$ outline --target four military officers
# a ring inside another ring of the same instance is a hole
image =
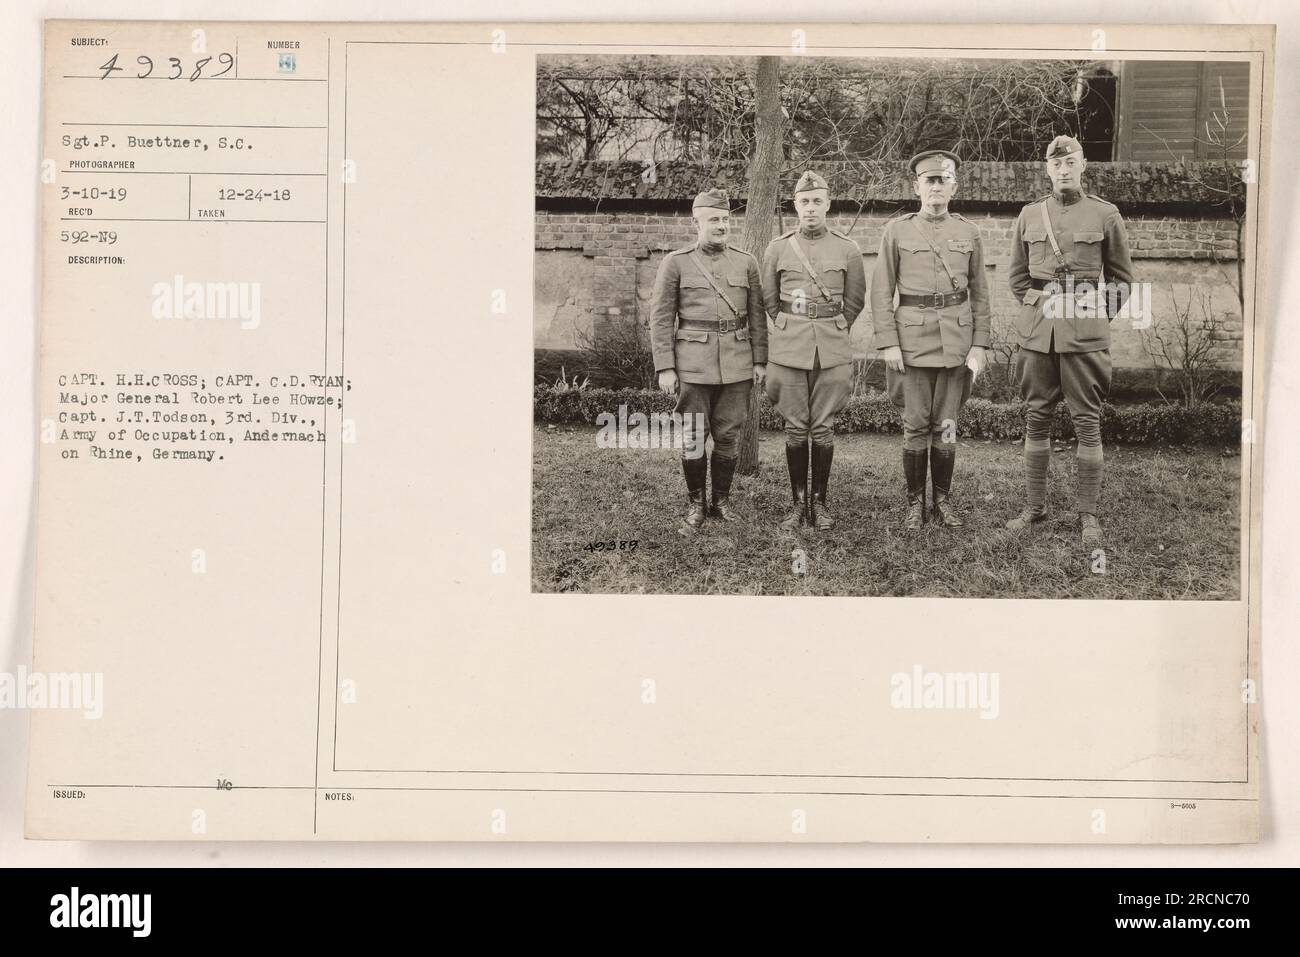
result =
[[[908,506],[905,528],[918,530],[924,521],[927,466],[932,484],[934,520],[957,528],[965,523],[948,502],[956,455],[956,422],[974,376],[984,366],[992,321],[980,231],[975,224],[947,209],[956,189],[960,159],[949,151],[933,150],[918,154],[909,163],[922,209],[891,220],[885,227],[873,275],[871,297],[874,344],[886,366],[889,391],[903,411],[903,464]]]
[[[834,450],[834,422],[852,392],[851,328],[866,304],[866,280],[860,248],[846,235],[826,226],[831,194],[824,178],[809,170],[797,181],[793,202],[800,225],[770,243],[760,265],[746,252],[728,244],[729,200],[720,189],[700,193],[693,204],[697,241],[666,256],[658,273],[651,319],[652,347],[661,390],[677,394],[676,412],[701,415],[712,438],[713,514],[727,522],[735,519],[729,495],[752,382],[760,384],[785,423],[785,451],[793,498],[781,527],[833,528],[827,493]],[[1012,238],[1009,279],[1020,309],[1016,319],[1018,384],[1027,406],[1024,454],[1027,507],[1006,526],[1017,532],[1045,518],[1050,431],[1056,405],[1064,397],[1076,430],[1077,507],[1085,546],[1101,541],[1097,509],[1102,473],[1100,412],[1111,378],[1109,322],[1133,279],[1124,222],[1115,206],[1082,190],[1083,150],[1075,138],[1060,135],[1048,147],[1046,161],[1053,192],[1021,210]],[[991,326],[990,299],[979,227],[948,209],[957,187],[961,158],[947,150],[926,150],[909,161],[921,209],[890,220],[884,230],[872,280],[871,307],[874,344],[885,364],[891,398],[903,409],[903,463],[908,509],[905,527],[918,530],[926,519],[925,494],[928,474],[934,520],[950,528],[965,524],[949,500],[956,455],[956,421],[974,378],[986,365]],[[682,451],[689,503],[685,531],[705,522],[707,465],[702,435]]]
[[[682,458],[689,500],[684,530],[696,530],[706,519],[705,491],[710,462],[704,455],[706,438],[711,433],[714,445],[711,457],[713,514],[726,522],[736,519],[729,498],[740,438],[748,413],[751,382],[763,383],[767,359],[767,331],[758,263],[752,255],[729,244],[729,199],[722,190],[714,189],[698,194],[692,206],[698,235],[694,244],[666,255],[658,271],[650,323],[652,351],[661,390],[678,395],[675,410],[689,426]],[[695,421],[704,421],[704,435],[689,428]]]
[[[835,525],[826,499],[833,456],[835,418],[849,399],[852,386],[851,327],[865,306],[866,280],[861,251],[851,238],[825,225],[830,206],[829,186],[821,175],[808,170],[796,183],[793,202],[800,226],[771,242],[763,256],[762,283],[768,320],[769,365],[765,392],[785,423],[787,464],[793,500],[780,525],[791,530],[805,523],[826,531]],[[812,491],[807,490],[810,461]]]
[[[1082,177],[1086,163],[1080,143],[1071,136],[1057,136],[1046,150],[1046,165],[1053,192],[1023,208],[1014,227],[1009,270],[1010,288],[1021,306],[1015,321],[1020,347],[1017,357],[1021,395],[1027,404],[1024,450],[1027,507],[1006,526],[1016,532],[1046,518],[1046,480],[1051,454],[1051,427],[1057,403],[1064,397],[1076,433],[1077,508],[1085,547],[1101,542],[1101,528],[1096,514],[1103,473],[1100,413],[1112,379],[1109,320],[1125,299],[1134,277],[1124,222],[1116,206],[1083,190]]]

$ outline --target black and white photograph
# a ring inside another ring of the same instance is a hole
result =
[[[1247,256],[1250,70],[1247,60],[1114,59],[1099,50],[1094,59],[861,58],[826,56],[539,55],[537,59],[534,299],[533,584],[534,592],[1234,600],[1242,594],[1242,504],[1253,425],[1243,382],[1254,266]]]
[[[165,940],[207,924],[197,900],[222,904],[222,867],[368,868],[428,864],[949,867],[969,884],[971,866],[1086,870],[1050,893],[975,881],[988,893],[890,883],[891,916],[951,898],[1014,929],[1228,931],[1267,925],[1265,893],[1235,870],[1295,862],[1294,643],[1273,641],[1296,616],[1289,495],[1297,271],[1289,268],[1297,27],[1280,5],[1198,10],[1186,23],[1120,22],[1101,4],[1056,11],[929,6],[756,13],[663,6],[603,20],[479,6],[453,22],[386,1],[359,21],[335,0],[309,10],[109,9],[29,8],[8,44],[17,189],[5,262],[18,345],[0,351],[14,483],[8,634],[0,693],[0,862],[48,871],[13,903],[30,926]],[[403,900],[365,869],[369,891]]]

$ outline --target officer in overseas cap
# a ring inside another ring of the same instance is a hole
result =
[[[720,188],[714,188],[700,193],[695,198],[693,204],[693,210],[703,207],[729,210],[730,206],[729,196]]]
[[[1071,136],[1065,135],[1059,135],[1053,139],[1049,145],[1045,155],[1045,159],[1068,155],[1072,153],[1084,151],[1078,140]]]
[[[801,176],[796,185],[794,192],[797,193],[820,189],[824,189],[829,190],[829,186],[826,180],[821,175],[814,171],[808,170]]]
[[[1103,402],[1111,388],[1112,370],[1110,321],[1132,289],[1134,274],[1125,223],[1116,205],[1084,191],[1083,176],[1088,164],[1079,140],[1068,134],[1053,137],[1043,156],[1053,192],[1023,207],[1014,227],[1007,273],[1013,295],[1021,304],[1014,326],[1020,349],[1017,360],[1021,397],[1026,404],[1024,439],[1025,508],[1005,524],[1008,529],[1019,533],[1046,519],[1049,464],[1053,459],[1051,434],[1056,408],[1064,398],[1075,432],[1076,512],[1079,516],[1081,545],[1090,550],[1103,541],[1098,514],[1104,467],[1101,421]]]
[[[830,186],[822,174],[807,169],[795,183],[793,205],[799,226],[780,235],[767,246],[762,265],[765,306],[768,315],[769,353],[765,392],[785,424],[786,462],[791,484],[791,504],[779,522],[781,530],[792,532],[806,526],[828,532],[836,524],[826,501],[834,453],[834,424],[851,395],[853,351],[851,328],[863,310],[866,298],[866,278],[861,250],[851,238],[826,224],[831,205]]]
[[[728,523],[741,517],[730,501],[730,492],[739,454],[739,444],[749,413],[749,398],[755,380],[761,385],[767,372],[767,324],[759,264],[750,253],[728,244],[730,204],[726,191],[715,186],[696,194],[691,208],[697,232],[695,241],[664,256],[657,275],[650,319],[651,346],[660,388],[677,399],[674,412],[683,424],[682,466],[688,493],[688,508],[680,533],[693,534],[710,515]],[[712,476],[712,509],[706,501],[709,472]],[[707,438],[714,440],[711,455],[706,457]]]

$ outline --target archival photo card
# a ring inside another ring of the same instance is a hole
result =
[[[31,710],[25,834],[50,840],[1244,843],[1260,835],[1260,578],[1267,290],[1273,29],[1247,26],[129,22],[47,21],[44,60],[40,389],[33,660],[0,688]]]

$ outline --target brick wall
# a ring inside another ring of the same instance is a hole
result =
[[[535,219],[535,346],[551,349],[575,348],[583,330],[599,334],[601,322],[632,315],[645,322],[649,310],[655,272],[664,253],[694,241],[694,223],[687,213],[605,213],[537,211]],[[1226,368],[1241,368],[1241,319],[1236,296],[1235,227],[1230,219],[1146,215],[1125,212],[1137,276],[1152,283],[1153,317],[1156,324],[1172,318],[1176,310],[1201,293],[1209,294],[1211,309],[1227,318],[1222,354]],[[1015,211],[991,213],[962,213],[981,227],[992,290],[995,329],[1005,334],[1015,307],[1005,276]],[[893,214],[865,213],[856,216],[841,214],[830,217],[830,226],[850,235],[862,249],[869,278],[884,225]],[[1151,366],[1139,334],[1117,319],[1112,352],[1117,365],[1138,368]],[[866,318],[854,328],[854,338],[862,354],[872,354]],[[794,217],[789,217],[785,228],[794,228]]]

